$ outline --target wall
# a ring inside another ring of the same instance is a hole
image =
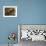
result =
[[[11,32],[16,32],[17,35],[18,30],[17,29],[17,25],[20,24],[46,24],[46,0],[0,0],[0,7],[1,5],[0,10],[0,44],[7,44],[8,42],[7,35],[8,37],[9,32],[10,32],[13,31]],[[16,18],[4,18],[2,13],[3,11],[2,10],[4,5],[17,5],[18,7],[17,11],[18,9],[18,17]],[[17,44],[17,39],[16,42]]]

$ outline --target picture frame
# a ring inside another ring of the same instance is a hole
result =
[[[3,6],[3,17],[17,17],[17,6]]]

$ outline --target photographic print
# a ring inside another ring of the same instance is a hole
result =
[[[3,17],[17,17],[17,6],[3,6]]]

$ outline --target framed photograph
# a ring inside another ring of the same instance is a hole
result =
[[[3,6],[3,17],[17,17],[17,6]]]

